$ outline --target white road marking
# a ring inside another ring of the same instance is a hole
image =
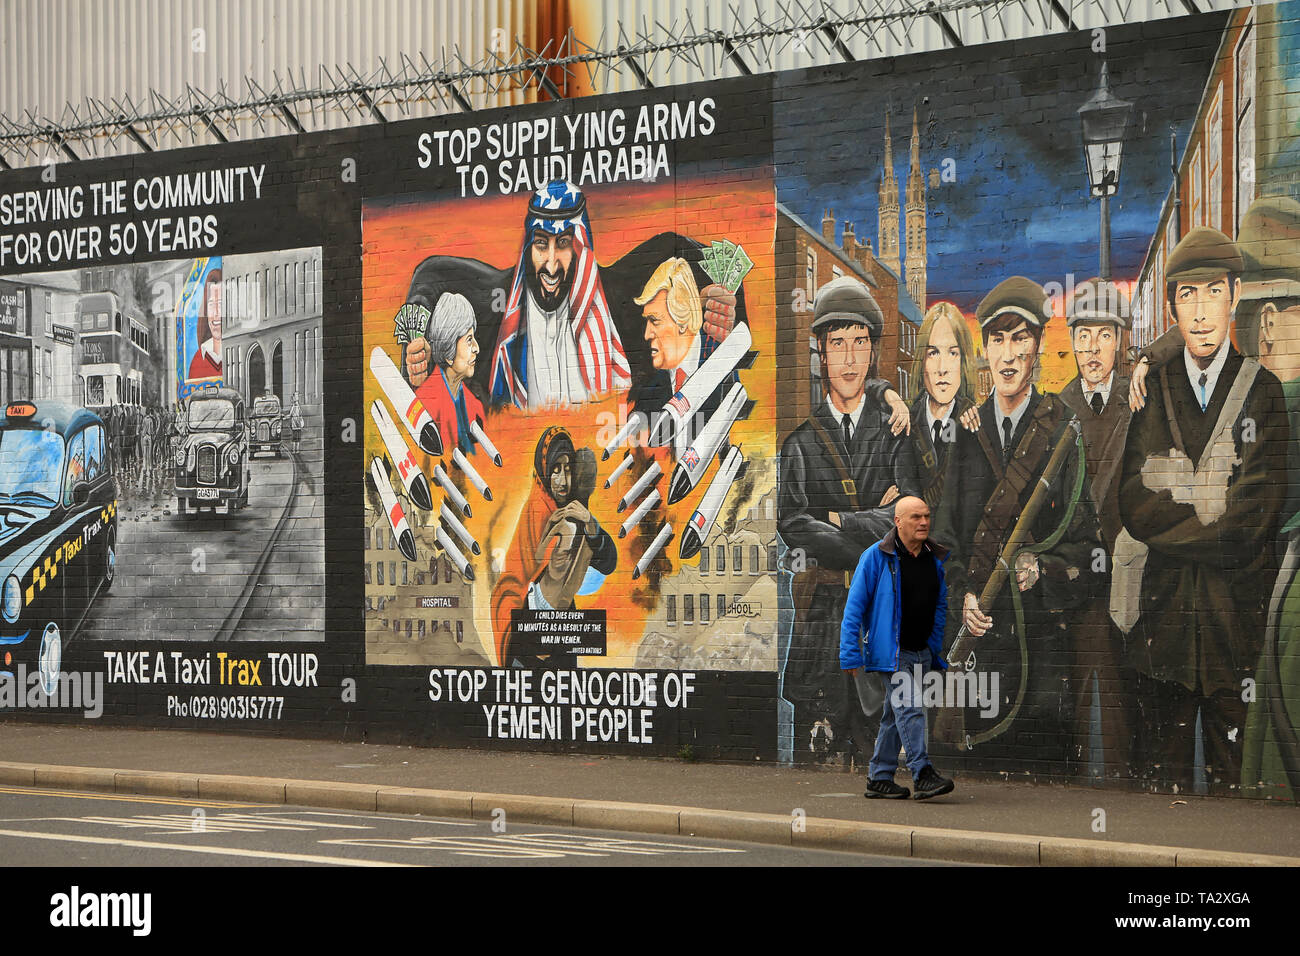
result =
[[[322,840],[321,845],[361,846],[375,848],[441,850],[455,855],[507,859],[532,859],[559,858],[567,856],[604,857],[620,854],[654,856],[673,854],[744,853],[744,849],[668,843],[579,834],[555,833],[532,833],[459,838],[453,837],[418,837],[406,839],[368,837]]]
[[[117,846],[150,849],[245,857],[317,864],[369,867],[403,867],[411,865],[402,863],[353,859],[226,847],[197,847],[156,842],[72,835],[5,830],[0,830],[0,836]]]
[[[258,816],[268,816],[278,814],[288,814],[333,817],[350,817],[359,819],[446,826],[475,827],[483,823],[448,821],[418,814],[398,816],[386,815],[372,812],[356,813],[298,809],[288,809],[284,810],[275,810],[259,811]]]
[[[0,794],[11,794],[27,796],[53,796],[92,800],[102,800],[202,807],[219,809],[226,808],[253,808],[275,805],[258,803],[209,800],[194,798],[169,798],[135,794],[104,792],[100,793],[91,793],[49,789],[5,787],[0,787]]]
[[[259,820],[256,815],[231,814],[209,815],[199,818],[185,814],[164,814],[160,815],[140,815],[132,817],[89,816],[73,817],[48,817],[42,819],[61,822],[93,824],[129,828],[157,828],[157,833],[174,832],[241,832],[304,831],[314,829],[335,829],[368,830],[374,827],[350,824],[286,819],[274,821]]]

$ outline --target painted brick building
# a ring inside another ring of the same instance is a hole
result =
[[[776,294],[778,329],[790,328],[789,337],[782,331],[780,348],[796,357],[792,367],[798,387],[780,409],[782,437],[806,418],[813,407],[824,399],[815,340],[809,332],[818,289],[842,275],[853,275],[867,285],[886,318],[876,358],[878,374],[901,391],[909,375],[922,317],[896,272],[875,256],[870,239],[860,243],[852,223],[844,222],[836,243],[837,224],[833,210],[826,210],[819,230],[814,230],[779,202],[776,243],[780,261],[798,263],[796,270],[778,272]]]

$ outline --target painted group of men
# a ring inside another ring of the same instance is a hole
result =
[[[1288,198],[1259,199],[1246,213],[1236,242],[1208,227],[1193,228],[1168,255],[1165,272],[1170,332],[1142,352],[1130,382],[1121,369],[1129,306],[1116,286],[1095,279],[1078,286],[1063,307],[1079,374],[1056,395],[1036,388],[1044,331],[1054,312],[1044,288],[1021,275],[1000,282],[975,310],[993,388],[977,407],[973,338],[959,309],[945,302],[928,309],[917,341],[909,434],[895,434],[875,366],[884,319],[865,284],[849,276],[820,289],[812,321],[827,398],[785,439],[780,458],[779,530],[789,552],[795,613],[781,693],[793,705],[794,758],[822,760],[838,752],[866,758],[874,736],[853,678],[838,668],[839,630],[851,573],[862,553],[891,529],[888,505],[899,495],[918,495],[934,513],[931,538],[948,547],[948,664],[1000,675],[998,701],[945,701],[932,735],[966,755],[967,766],[1058,776],[1138,777],[1158,786],[1226,788],[1267,784],[1296,793],[1295,730],[1300,713],[1300,645],[1290,633],[1300,619],[1297,429],[1300,419],[1300,322],[1300,205]]]
[[[121,472],[124,489],[150,492],[162,482],[162,473],[171,460],[171,450],[166,439],[169,433],[170,417],[162,408],[132,404],[116,404],[101,412],[117,464]]]

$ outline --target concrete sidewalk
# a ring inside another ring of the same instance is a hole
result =
[[[509,753],[329,742],[208,733],[2,722],[0,726],[0,783],[174,794],[487,818],[498,806],[522,820],[783,843],[943,859],[1034,864],[1169,865],[1300,865],[1300,808],[1258,800],[1187,797],[958,778],[954,794],[927,802],[863,800],[864,775],[619,757]],[[59,771],[67,767],[97,769],[108,773]],[[1105,832],[1092,831],[1103,810]],[[340,786],[310,786],[323,780]]]

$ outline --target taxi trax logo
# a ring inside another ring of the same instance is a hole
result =
[[[66,672],[62,671],[46,673],[39,669],[29,670],[25,664],[20,664],[12,671],[0,671],[0,712],[21,709],[80,709],[86,719],[97,719],[102,715],[104,702],[104,673],[95,671]]]
[[[84,527],[80,533],[72,536],[61,543],[40,562],[33,566],[32,579],[25,592],[25,604],[31,604],[35,598],[57,575],[61,562],[67,564],[78,554],[88,541],[97,535],[116,513],[117,503],[113,501],[101,510],[99,517],[95,522]]]

